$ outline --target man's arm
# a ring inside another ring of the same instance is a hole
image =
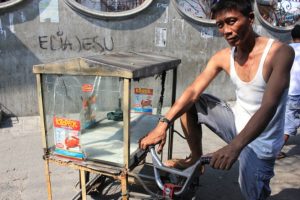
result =
[[[203,72],[193,81],[193,83],[188,86],[183,93],[166,114],[165,116],[169,121],[173,122],[179,117],[191,108],[192,105],[196,102],[200,95],[206,88],[209,84],[217,75],[223,68],[219,64],[225,61],[219,57],[225,54],[220,51],[211,58]],[[160,143],[158,148],[158,152],[160,152],[165,144],[166,137],[167,123],[159,122],[157,126],[151,131],[147,135],[147,136],[140,141],[140,148],[145,149],[150,145],[154,145]]]
[[[261,134],[271,120],[275,113],[282,96],[282,95],[289,85],[290,70],[293,63],[294,56],[294,52],[292,48],[287,45],[281,44],[276,44],[274,51],[271,55],[270,59],[271,69],[272,70],[267,83],[266,89],[264,93],[261,106],[258,110],[251,118],[244,128],[233,140],[230,144],[222,148],[214,153],[211,163],[212,167],[220,169],[230,169],[233,163],[235,162],[243,148]]]

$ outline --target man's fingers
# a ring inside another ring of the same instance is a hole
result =
[[[216,161],[216,159],[213,155],[212,158],[210,162],[210,165],[213,169]]]
[[[214,165],[214,168],[219,169],[223,169],[220,167],[222,167],[224,160],[222,157],[219,157],[216,161]]]
[[[157,153],[160,154],[162,151],[163,147],[161,147],[161,143],[157,149]]]
[[[219,153],[214,153],[211,160],[210,165],[212,168],[217,169],[222,169],[220,168],[224,166],[222,166],[224,161],[223,157],[218,154]]]
[[[147,135],[146,135],[142,137],[141,137],[138,142],[139,146],[140,149],[144,149],[144,145],[145,147],[144,142],[145,144],[144,140]]]
[[[221,159],[219,167],[219,169],[223,169],[222,170],[226,169],[227,163],[226,159],[222,158],[224,159]]]
[[[145,150],[147,147],[148,146],[143,137],[142,139],[139,143],[139,148]]]
[[[231,168],[234,161],[234,160],[231,159],[224,156],[223,156],[216,154],[214,156],[213,155],[210,163],[210,166],[215,169],[228,170]]]
[[[228,170],[232,169],[231,168],[233,163],[229,162],[228,162],[225,169]]]
[[[235,160],[231,158],[231,159],[228,160],[225,168],[226,170],[230,170],[232,166],[235,162]]]
[[[162,140],[159,145],[157,151],[159,154],[162,152],[165,142],[165,140]]]
[[[165,143],[165,133],[157,132],[159,133],[153,132],[151,132],[139,140],[139,148],[145,150],[151,145],[153,145],[160,144],[158,148],[159,150],[158,149],[159,153],[162,149]]]
[[[139,139],[138,144],[140,149],[142,149],[142,139],[143,138]]]

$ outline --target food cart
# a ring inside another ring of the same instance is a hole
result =
[[[120,181],[121,187],[122,199],[127,199],[131,196],[128,188],[129,174],[134,174],[133,170],[139,163],[145,159],[146,153],[138,148],[138,140],[155,127],[159,119],[163,102],[166,77],[169,82],[170,99],[172,104],[175,100],[176,84],[176,70],[181,61],[175,58],[147,53],[125,52],[108,52],[100,55],[67,59],[33,66],[33,71],[36,75],[37,84],[38,104],[40,115],[42,139],[44,152],[45,172],[47,184],[48,199],[52,199],[51,181],[49,170],[49,162],[79,170],[81,190],[79,194],[80,198],[85,199],[89,189],[96,180],[87,180],[87,173],[92,173],[113,178]],[[173,127],[171,126],[169,135],[168,158],[172,156]],[[153,79],[158,75],[162,80]]]

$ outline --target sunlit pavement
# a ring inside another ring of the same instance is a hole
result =
[[[0,200],[38,200],[47,199],[44,163],[42,157],[43,153],[39,122],[39,116],[27,117],[13,118],[1,124],[0,133],[0,152],[1,156],[0,169]],[[271,181],[272,193],[270,200],[298,200],[300,195],[300,134],[289,140],[283,151],[287,153],[287,157],[276,161],[275,171],[276,175]],[[195,199],[212,200],[243,200],[238,185],[238,163],[235,163],[231,170],[227,171],[213,170],[207,166],[204,173],[200,178],[200,184],[196,192]],[[62,200],[68,200],[72,198],[78,190],[78,171],[63,167],[50,164],[53,195],[53,199]],[[208,129],[204,127],[203,134],[203,147],[204,153],[213,152],[226,144]],[[183,158],[190,154],[185,140],[175,135],[173,157]],[[89,196],[88,199],[118,199],[119,192],[120,187],[116,183],[115,186],[110,186],[101,197]],[[181,132],[178,121],[176,122],[175,129]]]

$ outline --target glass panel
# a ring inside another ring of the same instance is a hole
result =
[[[122,99],[122,79],[114,77],[84,76],[50,75],[43,75],[42,83],[44,105],[46,118],[46,125],[48,145],[52,153],[68,157],[80,159],[93,159],[112,162],[118,162],[123,160],[118,160],[112,159],[112,154],[116,153],[118,155],[123,153],[123,124],[121,103]],[[120,152],[110,152],[109,149],[114,149]],[[114,117],[110,116],[113,111]]]
[[[210,24],[214,24],[214,20],[211,20],[211,6],[217,1],[215,0],[173,0],[179,12],[190,19],[194,20],[197,22],[207,23]]]
[[[42,86],[46,124],[48,147],[51,153],[57,155],[75,159],[86,159],[111,164],[118,166],[123,165],[124,161],[123,126],[123,110],[122,106],[123,98],[123,79],[116,77],[84,76],[56,75],[42,75]],[[131,107],[130,132],[130,149],[131,163],[135,161],[134,156],[139,152],[138,143],[139,139],[145,135],[156,126],[159,118],[157,114],[158,101],[161,94],[161,80],[156,77],[149,77],[133,83],[131,89]],[[166,96],[171,94],[166,92]]]
[[[258,13],[259,18],[262,23],[268,27],[274,30],[281,31],[288,31],[292,29],[295,24],[299,22],[300,17],[300,2],[297,0],[257,0],[255,8]]]
[[[131,93],[131,106],[130,139],[130,152],[131,156],[139,152],[138,145],[139,139],[144,136],[153,129],[154,129],[159,119],[159,115],[161,115],[160,110],[158,111],[159,104],[159,100],[161,95],[161,75],[156,77],[150,77],[144,78],[138,81],[134,81],[132,84]],[[164,92],[163,96],[168,98],[168,95],[172,93],[170,92]],[[167,102],[164,98],[164,106]]]
[[[76,2],[82,4],[82,5],[92,9],[104,12],[117,12],[129,10],[133,9],[141,5],[145,0],[76,0]]]
[[[127,17],[135,14],[142,11],[143,10],[149,6],[153,0],[65,0],[65,1],[69,6],[75,10],[87,15],[102,18],[112,18]]]

